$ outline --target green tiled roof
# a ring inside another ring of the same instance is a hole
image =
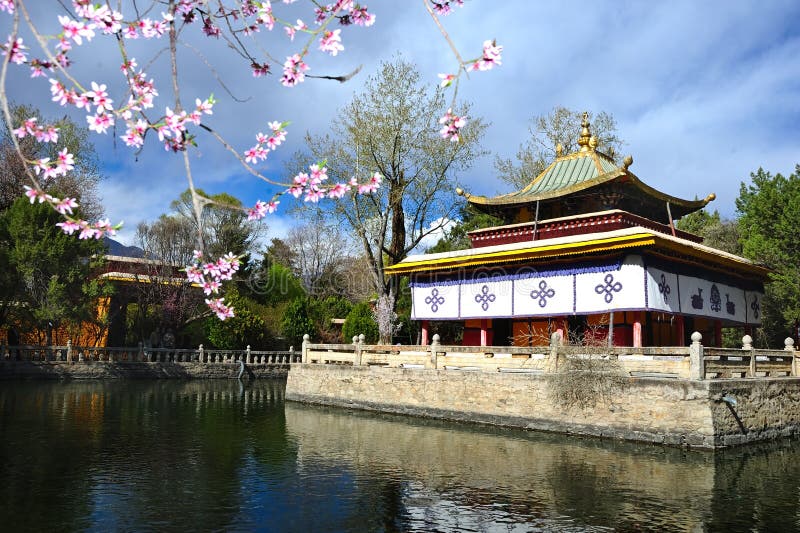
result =
[[[583,182],[591,180],[603,174],[617,170],[612,161],[602,154],[593,151],[591,152],[580,152],[564,158],[559,158],[552,164],[539,176],[525,188],[506,196],[517,198],[548,193],[570,188]]]

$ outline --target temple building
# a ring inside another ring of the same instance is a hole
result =
[[[393,275],[410,275],[412,295],[412,319],[422,322],[422,341],[427,344],[430,321],[463,321],[465,345],[544,345],[552,332],[584,340],[594,339],[620,346],[686,346],[692,331],[700,331],[707,345],[721,345],[722,327],[740,326],[747,330],[760,324],[760,308],[768,270],[746,259],[703,245],[701,237],[676,229],[673,221],[705,207],[715,197],[712,193],[703,200],[687,200],[674,197],[648,186],[630,171],[634,159],[628,155],[620,166],[599,149],[585,113],[576,153],[564,154],[559,145],[555,161],[522,190],[494,197],[477,196],[458,190],[474,208],[502,219],[505,225],[470,232],[470,250],[410,256],[387,270]]]

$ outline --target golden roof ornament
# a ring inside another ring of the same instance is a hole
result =
[[[555,148],[556,153],[556,157],[562,157],[563,155],[563,146],[561,143],[557,143],[556,147]]]
[[[623,166],[622,168],[627,171],[627,169],[631,166],[633,162],[633,158],[631,155],[627,155],[623,160]]]
[[[589,146],[591,151],[595,151],[598,145],[598,141],[596,137],[592,135],[589,140]]]
[[[591,136],[590,129],[590,125],[588,117],[588,112],[584,112],[581,127],[581,131],[580,136],[578,140],[578,145],[580,145],[580,152],[588,152],[590,148],[589,147],[589,143]]]

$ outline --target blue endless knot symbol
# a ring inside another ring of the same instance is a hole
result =
[[[665,304],[668,302],[668,298],[671,291],[670,286],[667,284],[666,279],[664,274],[661,274],[660,278],[660,282],[658,284],[659,291],[663,296]]]
[[[595,292],[598,294],[604,294],[604,299],[607,304],[613,300],[613,293],[621,291],[623,287],[620,282],[614,282],[614,278],[612,274],[608,273],[604,279],[604,283],[598,284],[595,288]]]
[[[431,306],[431,311],[435,314],[438,310],[440,305],[445,304],[445,298],[440,296],[439,295],[439,289],[434,287],[431,292],[431,295],[425,298],[425,304]]]
[[[489,294],[489,289],[487,285],[483,285],[481,289],[481,294],[475,295],[475,301],[481,304],[483,311],[487,311],[489,307],[489,303],[496,301],[496,296],[493,294]]]
[[[541,308],[545,307],[547,303],[547,298],[552,298],[555,296],[555,292],[553,288],[548,288],[546,280],[541,280],[538,285],[539,289],[535,289],[531,291],[530,296],[534,300],[538,299],[538,303]]]
[[[757,295],[756,297],[755,295],[751,304],[751,308],[753,311],[753,315],[755,319],[759,319],[760,310],[760,306]]]

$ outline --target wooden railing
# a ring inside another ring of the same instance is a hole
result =
[[[74,346],[69,343],[63,346],[46,346],[24,345],[12,346],[0,345],[0,361],[49,361],[80,362],[164,362],[235,363],[242,361],[248,364],[274,365],[281,366],[288,365],[301,360],[301,351],[261,351],[251,350],[249,346],[243,350],[222,350],[205,348],[201,345],[195,349],[147,348],[141,345],[133,348],[119,347],[90,347]]]
[[[557,372],[566,369],[592,367],[584,363],[598,362],[593,368],[604,368],[601,362],[609,362],[604,366],[634,377],[660,377],[686,379],[714,379],[792,376],[800,375],[799,352],[795,351],[792,338],[786,340],[784,350],[753,349],[748,335],[743,338],[744,344],[742,349],[707,348],[702,346],[700,334],[696,332],[692,337],[693,343],[687,347],[640,347],[560,346],[560,337],[554,336],[550,345],[529,347],[501,346],[449,346],[439,344],[437,334],[431,345],[368,345],[363,342],[363,336],[350,344],[313,344],[306,335],[302,349],[302,363],[379,366],[422,370],[426,369],[537,374]]]

